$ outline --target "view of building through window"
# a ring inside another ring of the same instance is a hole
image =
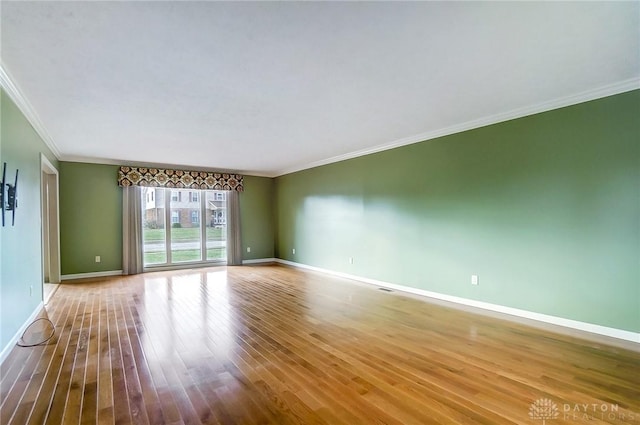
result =
[[[142,187],[143,246],[144,262],[145,267],[191,262],[226,261],[227,207],[226,191],[204,191],[198,190]]]

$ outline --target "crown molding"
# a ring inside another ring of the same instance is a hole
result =
[[[62,155],[58,160],[65,162],[85,163],[92,164],[109,165],[154,168],[165,169],[175,169],[195,171],[204,171],[217,173],[240,174],[245,176],[266,177],[273,178],[275,175],[259,171],[235,170],[180,164],[157,163],[134,161],[121,159],[101,158],[70,155]]]
[[[549,111],[635,90],[640,88],[640,76],[626,80],[589,90],[579,93],[493,115],[444,128],[411,136],[373,147],[344,154],[294,167],[282,169],[269,177],[276,177],[321,166],[396,148],[478,128],[527,116]]]
[[[60,158],[60,152],[52,137],[50,135],[33,107],[15,82],[4,63],[0,63],[0,85],[16,105],[43,141],[56,157]]]
[[[272,172],[240,170],[232,172],[240,174],[273,178],[288,174],[384,151],[494,124],[594,100],[634,90],[640,89],[640,77],[634,77],[623,81],[589,90],[576,94],[473,120],[441,129],[414,135],[376,146]],[[14,102],[34,129],[58,160],[72,162],[79,162],[116,165],[122,165],[168,167],[168,164],[146,164],[103,158],[82,157],[62,155],[33,107],[15,82],[5,64],[0,62],[0,85]]]

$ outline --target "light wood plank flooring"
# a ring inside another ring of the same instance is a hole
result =
[[[281,266],[225,267],[156,273],[61,284],[43,314],[55,323],[56,336],[45,346],[14,349],[0,368],[0,424],[291,424],[503,424],[588,424],[607,423],[640,424],[640,353],[554,333],[482,315],[461,311],[342,279]]]

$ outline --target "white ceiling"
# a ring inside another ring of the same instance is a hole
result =
[[[640,3],[578,2],[487,3],[311,2],[1,2],[2,65],[30,106],[36,126],[63,159],[110,163],[142,163],[207,168],[271,176],[542,110],[640,87]]]

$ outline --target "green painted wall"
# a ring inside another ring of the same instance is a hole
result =
[[[436,292],[627,330],[640,332],[640,119],[640,91],[635,91],[333,164],[276,178],[276,256],[296,262]],[[479,274],[480,286],[471,286],[470,275]]]
[[[15,226],[11,226],[10,214],[6,215],[6,226],[0,228],[1,239],[0,298],[0,352],[7,344],[34,311],[42,300],[42,256],[41,233],[41,192],[40,187],[41,173],[40,154],[44,153],[53,165],[57,167],[58,163],[55,157],[8,96],[1,91],[0,167],[3,162],[7,162],[7,176],[12,183],[15,176],[15,171],[19,168],[18,191],[18,205]],[[30,286],[34,290],[30,296]]]
[[[107,271],[122,270],[122,190],[117,185],[117,166],[67,162],[60,162],[61,271],[63,275]],[[273,202],[273,180],[268,178],[245,176],[245,191],[239,196],[242,214],[241,223],[244,259],[269,258],[274,257]],[[95,255],[101,255],[101,263],[95,263]],[[251,246],[251,253],[246,252],[246,246]]]
[[[243,259],[248,260],[253,259],[274,258],[274,224],[273,203],[274,195],[274,180],[270,178],[249,176],[245,176],[244,181],[245,191],[240,193],[241,223],[241,228],[243,248]],[[247,247],[251,247],[251,252],[247,253]]]
[[[117,166],[66,162],[60,162],[60,217],[61,271],[62,275],[106,271],[122,270],[122,190],[117,184]],[[101,256],[101,262],[96,264],[95,259],[97,255]]]

